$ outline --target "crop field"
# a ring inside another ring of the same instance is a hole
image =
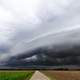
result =
[[[40,70],[40,72],[41,72],[46,75],[46,76],[50,78],[50,80],[80,80],[80,71],[62,71],[48,70]],[[29,80],[32,76],[36,70],[27,70],[23,71],[0,71],[0,80]]]
[[[0,71],[0,80],[29,80],[31,77],[33,73],[33,71]]]
[[[80,80],[80,71],[41,71],[46,75],[52,80]]]

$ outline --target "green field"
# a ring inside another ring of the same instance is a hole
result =
[[[0,71],[0,80],[29,80],[31,77],[33,73],[34,72],[28,71]]]

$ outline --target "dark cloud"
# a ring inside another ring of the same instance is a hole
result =
[[[80,1],[78,0],[33,0],[10,0],[4,1],[6,0],[1,0],[0,3],[0,65],[12,67],[18,67],[22,66],[24,67],[36,65],[37,67],[38,65],[45,66],[66,65],[80,65],[80,49],[80,26]]]
[[[40,66],[38,65],[43,66],[47,66],[45,67],[50,66],[59,66],[63,65],[61,66],[65,65],[63,66],[68,65],[69,66],[71,65],[75,66],[73,65],[80,66],[80,45],[76,45],[71,47],[72,48],[68,48],[68,46],[62,45],[63,46],[58,47],[60,46],[56,46],[54,47],[52,46],[48,47],[50,46],[38,48],[32,51],[23,53],[20,55],[20,54],[16,56],[10,58],[5,65],[9,67],[27,67]],[[33,59],[32,60],[32,56],[36,56],[36,60],[35,58]]]

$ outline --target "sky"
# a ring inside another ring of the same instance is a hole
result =
[[[71,44],[71,46],[79,44],[80,36],[79,37],[80,31],[80,1],[78,0],[0,0],[0,65],[2,65],[6,64],[8,60],[19,55],[22,55],[25,51],[27,55],[31,53],[27,53],[27,52],[35,49],[41,47],[49,46],[53,44],[54,45],[61,45]],[[25,59],[27,60],[31,58],[32,59],[37,59],[37,57],[36,56],[32,56],[28,58]]]

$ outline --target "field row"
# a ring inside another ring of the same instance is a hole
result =
[[[33,73],[32,71],[0,71],[0,80],[27,80],[25,79],[29,80],[31,77]]]

